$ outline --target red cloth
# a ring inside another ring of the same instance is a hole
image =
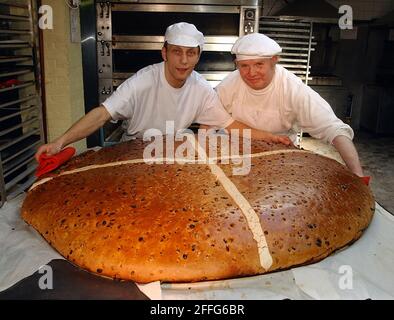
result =
[[[362,181],[368,186],[371,178],[370,176],[363,176],[365,177],[361,177]]]
[[[64,163],[68,161],[75,153],[76,149],[72,147],[67,147],[62,150],[58,153],[54,155],[48,155],[45,153],[41,154],[39,158],[39,164],[35,174],[37,178],[44,174],[52,171],[60,166]]]
[[[17,79],[11,79],[6,81],[0,82],[0,88],[6,88],[21,84],[23,83]]]

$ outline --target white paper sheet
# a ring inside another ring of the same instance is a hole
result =
[[[292,299],[394,299],[394,251],[392,247],[394,243],[394,217],[376,203],[376,211],[372,223],[360,239],[349,247],[315,264],[275,273],[251,277],[218,281],[213,281],[185,284],[171,284],[155,282],[147,285],[139,285],[140,289],[152,299]],[[27,225],[20,217],[20,207],[25,196],[24,194],[4,204],[0,211],[0,291],[4,290],[33,273],[53,259],[62,259],[61,255],[56,252],[35,230]],[[353,289],[349,289],[350,281]]]
[[[316,264],[299,268],[293,269],[297,285],[311,296],[316,299],[394,299],[394,251],[393,247],[394,241],[394,217],[377,204],[375,215],[369,227],[361,238],[349,247],[335,254]],[[352,281],[353,289],[348,289],[349,283],[345,281],[348,274],[352,274]]]
[[[24,278],[29,276],[38,270],[42,266],[54,259],[63,259],[61,255],[54,250],[41,236],[41,235],[23,221],[20,216],[20,209],[26,194],[22,194],[10,201],[6,202],[0,210],[0,291],[5,290]]]
[[[160,285],[160,281],[156,281],[154,282],[153,282],[145,284],[136,284],[141,291],[148,297],[152,300],[162,300],[162,293]]]

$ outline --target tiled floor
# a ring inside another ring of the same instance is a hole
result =
[[[354,142],[358,151],[361,163],[366,176],[371,176],[371,180],[370,185],[374,194],[376,201],[394,216],[394,137],[379,137],[359,131],[355,136]],[[312,138],[304,137],[302,141],[302,147],[335,159],[343,163],[339,155],[333,146],[328,145]]]

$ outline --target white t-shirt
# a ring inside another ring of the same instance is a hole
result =
[[[145,67],[121,84],[113,94],[102,103],[110,114],[113,120],[125,120],[124,127],[128,136],[136,135],[141,136],[145,130],[153,128],[158,129],[164,134],[166,133],[166,121],[175,121],[175,131],[189,127],[193,122],[208,125],[218,128],[224,128],[231,124],[234,120],[223,107],[217,94],[206,80],[194,70],[181,88],[175,88],[169,85],[165,77],[164,70],[164,62]]]
[[[337,117],[328,103],[316,92],[308,86],[303,83],[297,76],[290,72],[280,65],[276,65],[275,73],[272,81],[267,87],[261,90],[254,90],[247,85],[242,79],[238,70],[229,74],[216,88],[223,105],[232,116],[234,120],[240,121],[254,128],[267,131],[278,134],[288,134],[294,142],[296,133],[301,129],[316,138],[331,143],[334,138],[340,134],[352,139],[354,135],[352,128]]]

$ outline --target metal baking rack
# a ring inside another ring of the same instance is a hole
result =
[[[32,184],[35,179],[34,175],[37,165],[34,158],[35,150],[44,140],[41,94],[41,77],[39,53],[39,39],[36,0],[0,0],[0,208],[7,199],[11,199],[22,192]]]

